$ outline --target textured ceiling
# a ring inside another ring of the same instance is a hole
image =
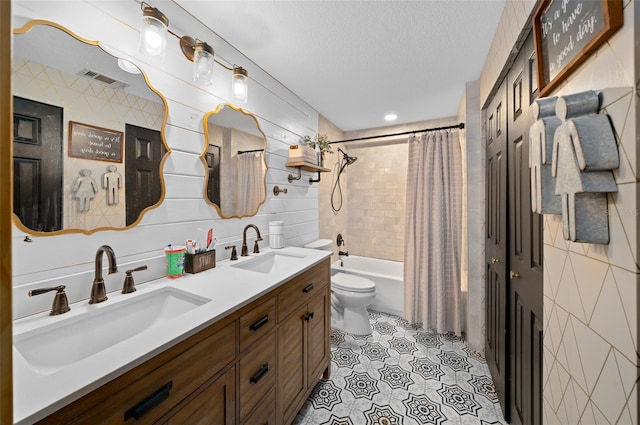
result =
[[[346,131],[428,120],[456,115],[465,83],[478,79],[506,0],[376,1],[349,0],[343,1],[236,1],[173,0],[266,71],[340,128]],[[397,122],[384,122],[384,115],[392,112],[398,115]]]

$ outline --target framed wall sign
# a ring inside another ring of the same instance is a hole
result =
[[[616,31],[623,25],[622,0],[542,0],[533,17],[533,26],[536,55],[538,83],[540,88],[540,96],[545,96],[549,93],[577,69],[579,65],[583,62]]]
[[[95,160],[118,162],[122,162],[123,142],[123,132],[70,121],[69,124],[69,138],[68,155],[71,157]]]

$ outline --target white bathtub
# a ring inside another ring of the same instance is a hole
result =
[[[402,317],[404,304],[403,266],[402,262],[355,256],[348,256],[334,262],[331,267],[332,275],[339,272],[361,276],[372,280],[376,286],[376,296],[370,308]]]

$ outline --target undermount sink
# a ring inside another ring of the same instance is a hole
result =
[[[172,287],[166,287],[155,291],[137,295],[131,298],[108,305],[109,301],[99,305],[99,309],[92,310],[66,318],[58,316],[61,320],[46,326],[14,335],[14,346],[35,371],[44,374],[49,374],[90,356],[177,317],[210,301],[210,299],[182,291]]]
[[[271,251],[242,261],[231,266],[233,267],[267,274],[270,273],[290,269],[295,266],[299,261],[305,257],[304,255],[298,255],[290,253],[278,252]]]

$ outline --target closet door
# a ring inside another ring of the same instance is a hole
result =
[[[543,288],[542,265],[542,216],[531,212],[529,157],[529,129],[534,121],[531,114],[530,105],[538,94],[535,76],[535,60],[533,38],[530,34],[507,75],[508,105],[508,179],[509,261],[509,310],[510,372],[509,376],[510,386],[509,409],[512,424],[525,424],[530,425],[542,423],[542,388],[541,384],[542,362],[542,320]]]
[[[13,211],[26,227],[33,230],[47,232],[62,230],[63,178],[63,160],[62,149],[63,127],[63,108],[15,96],[13,96],[13,120],[14,128],[13,151]]]
[[[508,398],[507,376],[509,372],[508,356],[507,321],[507,287],[508,281],[506,264],[507,255],[507,145],[506,112],[507,108],[506,85],[504,81],[486,110],[485,126],[486,136],[486,173],[486,230],[485,256],[486,268],[486,293],[485,300],[486,324],[485,355],[503,411],[507,415],[505,402]]]

